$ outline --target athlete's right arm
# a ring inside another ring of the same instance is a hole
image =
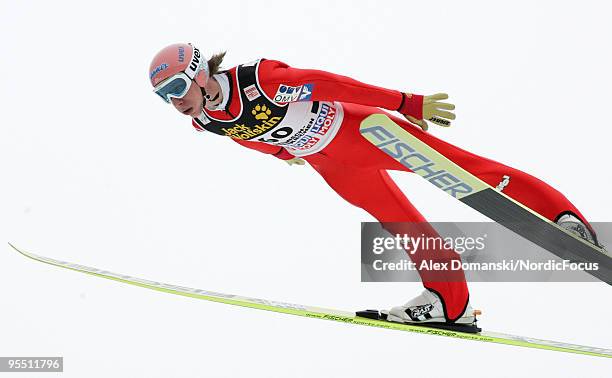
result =
[[[282,160],[289,160],[295,158],[283,147],[277,146],[260,142],[240,140],[241,139],[229,138],[239,144],[243,146],[263,153],[272,155]]]
[[[282,160],[286,161],[294,158],[294,156],[287,151],[284,147],[276,146],[260,142],[249,141],[232,138],[228,138],[243,146],[263,153],[272,155]],[[192,124],[195,129],[200,132],[204,132],[206,130],[193,120],[192,119]]]

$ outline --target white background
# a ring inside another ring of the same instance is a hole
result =
[[[612,67],[610,8],[606,2],[472,2],[462,1],[344,2],[306,1],[126,2],[2,1],[0,7],[1,60],[0,164],[2,171],[0,238],[35,253],[146,278],[210,290],[348,310],[397,305],[420,293],[420,283],[359,283],[359,222],[374,218],[340,199],[309,166],[292,166],[213,135],[196,133],[188,119],[155,97],[148,84],[148,65],[155,51],[172,42],[193,41],[207,53],[228,50],[225,68],[260,57],[282,60],[295,67],[324,69],[380,86],[426,94],[446,91],[457,106],[457,120],[451,129],[431,128],[435,135],[472,151],[531,173],[562,191],[592,221],[612,221],[609,196],[612,179],[609,162]],[[6,246],[0,249],[0,356],[65,356],[65,377],[197,377],[464,376],[608,376],[612,364],[606,359],[419,335],[314,320],[199,301],[115,283],[25,260]],[[612,347],[610,287],[601,283],[481,283],[471,285],[472,302],[484,311],[480,324],[486,329],[608,348]],[[481,215],[408,174],[392,174],[410,198],[432,222],[486,220]]]

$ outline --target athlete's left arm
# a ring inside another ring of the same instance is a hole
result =
[[[308,85],[312,92],[309,96],[301,99],[311,101],[337,101],[355,103],[364,105],[380,107],[391,110],[398,110],[402,102],[402,92],[367,84],[348,77],[320,70],[293,68],[282,62],[274,60],[264,60],[259,67],[259,76],[260,84],[268,96],[273,99],[282,85],[293,87]]]
[[[235,142],[243,146],[263,153],[272,155],[282,160],[289,160],[295,157],[290,153],[283,147],[273,145],[260,142],[250,141],[232,138],[231,139]]]
[[[455,119],[454,115],[447,110],[454,110],[454,105],[438,102],[449,97],[445,94],[438,94],[431,96],[426,96],[408,93],[367,84],[348,77],[320,70],[293,68],[282,62],[275,60],[263,60],[259,66],[259,76],[260,85],[268,96],[273,99],[278,95],[282,95],[284,87],[301,87],[298,101],[336,101],[347,102],[383,108],[400,112],[412,122],[417,124],[426,130],[427,124],[423,118],[442,126],[450,126],[450,121],[444,118]]]

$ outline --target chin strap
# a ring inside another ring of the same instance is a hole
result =
[[[209,96],[203,87],[200,87],[203,98],[203,107],[205,107],[206,103],[209,99]],[[232,114],[227,111],[227,106],[222,109],[218,106],[211,110],[222,110],[227,112],[231,115]],[[228,103],[229,105],[229,102]]]
[[[200,87],[203,98],[203,107],[205,107],[208,97],[208,95],[205,89],[206,88]],[[217,110],[219,109],[215,109],[213,110]]]

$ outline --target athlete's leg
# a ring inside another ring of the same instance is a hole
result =
[[[304,157],[321,175],[328,184],[342,197],[350,203],[363,209],[373,216],[393,235],[397,234],[418,237],[424,235],[428,237],[438,237],[437,232],[427,223],[425,219],[408,200],[389,176],[386,171],[377,169],[350,167],[335,161],[321,154]],[[447,272],[418,270],[425,287],[435,292],[441,297],[448,320],[456,320],[464,312],[468,299],[468,291],[463,270]],[[460,260],[459,256],[452,250],[441,250],[410,254],[411,258],[418,268],[423,260],[449,263],[453,260]],[[410,224],[397,222],[415,222]]]
[[[550,220],[555,221],[564,213],[571,212],[580,218],[586,225],[590,227],[583,215],[564,195],[543,181],[522,171],[505,165],[490,159],[485,158],[464,150],[431,135],[397,117],[392,117],[396,123],[432,147],[458,165],[493,187],[503,184],[502,192]]]
[[[504,180],[504,176],[508,176],[507,184],[503,189],[503,193],[518,201],[536,212],[555,222],[564,213],[571,212],[580,218],[587,226],[591,228],[582,214],[564,195],[544,182],[526,173],[489,159],[476,155],[437,138],[401,118],[387,113],[375,108],[352,104],[343,104],[345,111],[345,120],[339,133],[329,146],[324,149],[323,153],[345,160],[345,164],[355,164],[359,166],[367,166],[380,169],[410,171],[405,167],[385,154],[376,154],[371,150],[377,148],[365,140],[359,133],[359,125],[364,118],[375,113],[383,113],[388,115],[399,125],[416,137],[432,147],[455,163],[493,187],[497,186]]]

